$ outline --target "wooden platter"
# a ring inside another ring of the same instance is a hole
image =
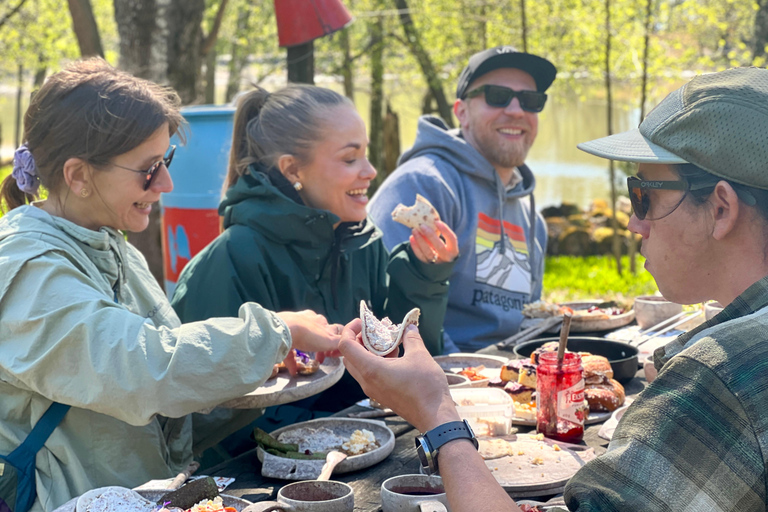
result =
[[[301,422],[274,430],[271,435],[276,438],[282,433],[300,428],[308,427],[313,429],[326,428],[343,437],[349,438],[354,431],[365,429],[371,431],[379,444],[378,448],[362,454],[349,456],[336,466],[333,474],[342,474],[356,471],[369,467],[382,461],[393,451],[395,443],[395,434],[381,421],[367,419],[330,417]],[[279,457],[266,452],[260,446],[257,450],[257,455],[262,464],[262,476],[290,480],[309,480],[317,478],[325,462],[324,460],[302,460]]]
[[[276,378],[267,380],[264,384],[252,392],[241,397],[230,400],[219,405],[219,407],[238,409],[252,409],[284,404],[300,400],[317,394],[329,388],[341,379],[345,370],[341,358],[326,358],[317,372],[308,376],[299,375],[292,377],[286,372],[280,372]]]

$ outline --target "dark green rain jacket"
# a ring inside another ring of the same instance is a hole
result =
[[[253,301],[273,311],[295,311],[309,309],[326,316],[329,322],[344,324],[359,316],[359,302],[364,299],[378,317],[388,316],[398,324],[413,306],[421,309],[419,330],[430,353],[437,355],[443,351],[442,328],[447,302],[448,280],[454,263],[426,264],[417,259],[407,243],[399,244],[390,255],[382,242],[381,233],[368,218],[360,223],[342,223],[334,230],[333,225],[340,219],[328,211],[307,207],[273,170],[270,176],[253,167],[228,190],[218,210],[224,218],[225,231],[190,261],[181,274],[171,303],[184,323],[222,316],[236,316],[241,303]]]

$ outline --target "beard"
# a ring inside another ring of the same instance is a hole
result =
[[[518,141],[504,141],[500,140],[495,132],[489,133],[482,132],[473,134],[478,151],[495,167],[507,168],[518,167],[524,163],[528,153],[532,144],[525,139]]]

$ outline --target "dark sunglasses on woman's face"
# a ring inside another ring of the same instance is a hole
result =
[[[669,215],[677,209],[685,198],[689,190],[689,186],[687,182],[681,180],[669,181],[663,181],[645,180],[632,176],[627,178],[627,183],[630,199],[634,212],[638,219],[643,220],[658,220]],[[685,191],[678,202],[668,211],[653,217],[647,217],[651,207],[650,190],[681,190]]]
[[[542,111],[545,105],[548,96],[544,93],[526,90],[522,91],[517,91],[503,86],[493,85],[483,85],[466,93],[464,98],[471,98],[483,94],[487,105],[497,108],[505,108],[509,105],[513,98],[518,98],[519,103],[522,110],[529,112],[537,113]]]
[[[146,170],[139,170],[126,167],[116,164],[112,164],[119,168],[135,172],[145,174],[145,182],[144,180],[143,190],[148,190],[158,170],[160,169],[161,165],[165,165],[167,169],[170,166],[175,152],[176,146],[171,144],[166,156],[162,159],[154,163]]]

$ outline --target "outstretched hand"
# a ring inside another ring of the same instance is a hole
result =
[[[348,371],[361,385],[365,393],[371,398],[387,406],[422,432],[426,431],[446,422],[460,419],[449,391],[445,374],[426,349],[417,328],[412,325],[407,327],[403,341],[404,353],[403,357],[397,357],[397,351],[387,357],[380,357],[368,351],[362,343],[361,332],[361,320],[355,319],[343,328],[339,349],[344,358],[344,363]]]
[[[307,352],[315,352],[317,361],[321,364],[326,357],[339,357],[338,345],[342,328],[341,324],[329,324],[325,317],[310,310],[305,310],[298,312],[281,312],[276,314],[286,323],[291,333],[292,339],[292,348]],[[292,349],[284,360],[286,367],[291,375],[296,375],[298,369]]]
[[[458,257],[459,253],[457,237],[453,231],[448,225],[438,219],[435,223],[439,231],[434,230],[425,224],[421,224],[419,228],[413,229],[409,239],[412,249],[416,257],[421,261],[425,263],[441,263],[452,262]]]

